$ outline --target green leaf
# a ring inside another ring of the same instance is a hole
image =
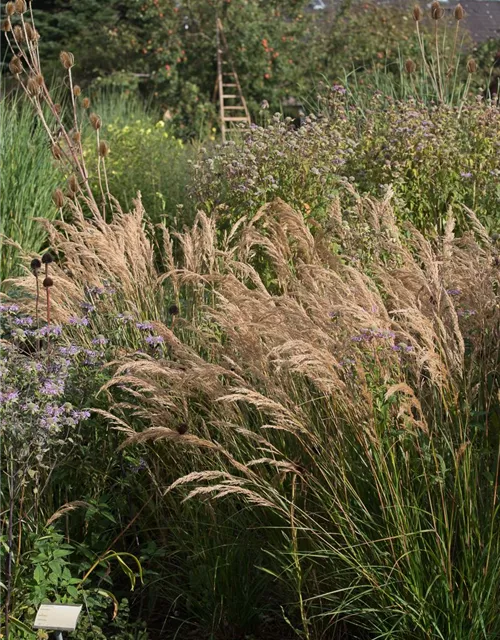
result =
[[[55,549],[53,552],[53,557],[56,558],[60,558],[65,557],[69,555],[73,552],[73,549],[69,550],[70,549],[64,549],[58,548],[60,549]]]
[[[36,637],[36,635],[31,628],[27,626],[27,625],[16,618],[12,616],[9,616],[9,621],[11,622],[12,626],[24,632],[29,634],[30,637]]]
[[[40,565],[37,565],[34,572],[34,578],[37,583],[40,584],[45,580],[45,573],[43,569]]]
[[[79,594],[80,595],[78,590],[75,586],[71,585],[69,585],[66,590],[67,590],[67,592],[71,597],[76,599],[79,598]]]
[[[48,565],[55,575],[59,578],[61,578],[62,574],[62,570],[61,563],[54,560],[52,560],[52,561],[48,563]]]

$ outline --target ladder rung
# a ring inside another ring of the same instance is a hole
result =
[[[238,86],[237,84],[233,83],[224,83],[222,86],[226,88],[228,88],[233,87],[233,88]]]
[[[236,94],[226,94],[222,96],[223,100],[225,98],[236,98],[240,97]]]
[[[248,122],[249,119],[246,117],[224,117],[224,121],[243,122],[243,121]]]
[[[231,105],[227,106],[224,106],[224,110],[245,110],[245,107],[241,105],[242,106],[238,106]]]

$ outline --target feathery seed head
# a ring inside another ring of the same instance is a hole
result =
[[[459,3],[455,8],[454,12],[454,16],[457,21],[459,21],[463,19],[465,15],[465,14],[463,7]]]
[[[413,11],[413,17],[416,22],[419,22],[422,18],[422,14],[423,16],[420,6],[416,5],[415,4]]]
[[[71,52],[62,51],[60,54],[60,60],[64,68],[68,70],[75,65],[74,64],[74,56]]]

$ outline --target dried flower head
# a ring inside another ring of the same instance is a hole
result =
[[[463,8],[459,3],[455,8],[454,12],[454,16],[457,21],[459,21],[463,19],[465,15],[465,13]]]
[[[477,70],[477,64],[475,60],[471,58],[471,59],[468,60],[467,65],[467,71],[472,74],[473,72],[474,74]]]
[[[74,67],[74,56],[71,52],[62,51],[60,54],[60,60],[64,68],[69,70],[73,65]]]
[[[80,132],[76,131],[72,134],[72,140],[77,144],[79,143],[81,139],[81,135]]]
[[[416,5],[415,5],[413,11],[413,17],[416,22],[419,22],[422,18],[423,14],[421,9],[420,6]]]
[[[27,9],[27,5],[25,0],[15,0],[15,11],[20,14],[26,13]]]
[[[53,144],[51,148],[51,150],[53,157],[57,160],[61,159],[63,155],[61,147],[57,144]]]
[[[5,9],[6,15],[10,17],[11,16],[16,12],[15,5],[15,3],[11,1],[10,1],[6,3]]]
[[[31,262],[30,265],[31,269],[35,276],[37,276],[40,268],[41,268],[42,264],[40,260],[38,258],[34,258]]]
[[[26,22],[25,25],[26,34],[28,41],[32,41],[36,40],[36,36],[37,32],[36,31],[30,23]]]
[[[90,106],[90,102],[89,98],[85,97],[82,101],[82,105],[84,109],[88,109]]]
[[[15,25],[12,32],[14,37],[14,38],[18,44],[19,45],[23,44],[25,41],[24,31],[20,25]]]
[[[416,64],[413,60],[409,59],[407,59],[405,63],[405,69],[408,74],[411,74],[415,72],[416,70]]]
[[[75,175],[73,174],[69,177],[68,182],[68,188],[70,192],[70,193],[75,194],[78,192],[78,181]]]
[[[100,129],[102,123],[100,118],[97,114],[93,113],[89,115],[89,118],[92,126],[96,131]]]
[[[179,308],[177,305],[173,304],[169,306],[168,311],[169,315],[175,316],[179,314]]]
[[[60,114],[62,109],[60,104],[59,103],[55,103],[57,104],[54,104],[54,109],[56,113],[56,114]]]
[[[42,283],[43,287],[48,288],[52,287],[54,283],[52,278],[48,276],[46,277],[45,277]]]
[[[434,1],[431,6],[431,16],[433,20],[438,20],[442,18],[444,14],[444,11],[441,6],[438,0],[434,0]]]
[[[39,94],[40,92],[40,86],[37,81],[35,76],[30,76],[27,81],[26,86],[27,91],[31,96],[35,96]]]
[[[5,32],[10,32],[12,27],[11,22],[9,18],[6,18],[6,19],[2,21],[1,29]]]
[[[9,68],[10,72],[14,75],[18,75],[22,73],[23,69],[23,66],[21,61],[19,57],[15,56],[14,55],[9,64]]]
[[[104,158],[108,155],[109,151],[109,145],[104,141],[100,141],[99,146],[99,156]]]
[[[60,190],[59,188],[54,191],[52,195],[52,199],[57,208],[62,208],[64,204],[64,195],[61,189]]]
[[[46,252],[42,255],[42,259],[41,260],[43,264],[47,265],[53,262],[55,260],[50,252]]]
[[[79,85],[75,85],[73,89],[73,93],[75,97],[79,97],[81,94],[81,89]]]
[[[188,425],[185,423],[181,423],[177,425],[177,429],[176,429],[179,434],[182,435],[186,434],[188,430]]]

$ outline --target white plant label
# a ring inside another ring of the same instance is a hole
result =
[[[74,631],[76,627],[78,619],[82,609],[82,605],[69,605],[47,604],[42,604],[38,610],[34,624],[34,629],[46,629],[62,631]]]

